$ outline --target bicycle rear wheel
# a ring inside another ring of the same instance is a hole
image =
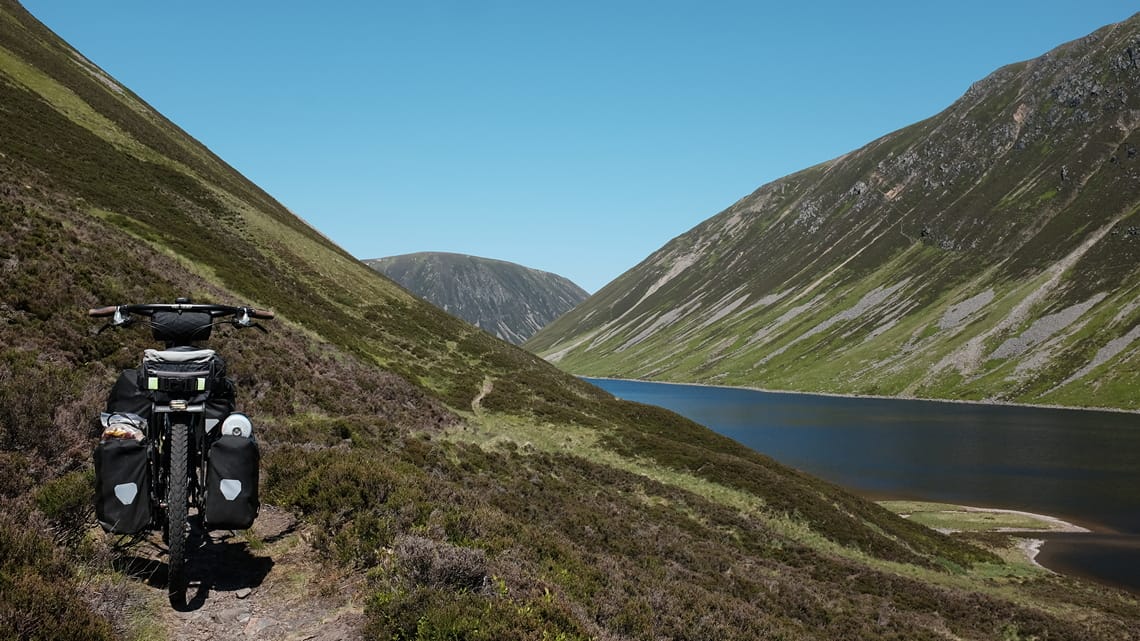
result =
[[[170,439],[170,474],[167,492],[167,540],[169,556],[168,561],[168,592],[171,603],[176,605],[184,602],[187,583],[185,568],[187,549],[188,527],[188,493],[189,479],[188,470],[189,426],[183,422],[173,422],[171,426]]]

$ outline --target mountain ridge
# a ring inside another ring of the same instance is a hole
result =
[[[988,541],[943,535],[775,461],[660,408],[623,402],[415,298],[320,236],[231,168],[215,162],[179,129],[85,62],[13,0],[0,0],[0,44],[0,83],[0,438],[0,638],[201,638],[202,621],[251,615],[242,632],[281,639],[323,623],[262,618],[262,598],[318,606],[360,638],[478,639],[829,638],[1006,638],[1020,634],[1059,639],[1134,638],[1140,603],[1119,591],[1045,573],[1007,550],[1008,537]],[[172,614],[166,607],[161,563],[138,568],[135,553],[100,533],[91,518],[91,449],[100,433],[96,416],[119,369],[134,366],[151,340],[142,332],[100,332],[83,310],[107,304],[170,301],[185,294],[200,302],[255,304],[277,312],[269,334],[218,332],[209,345],[225,358],[238,390],[238,407],[252,417],[262,452],[262,502],[279,517],[274,541],[243,534],[210,540],[208,566],[190,564],[196,612]],[[195,573],[223,563],[237,583]],[[191,625],[163,627],[172,616]]]
[[[577,374],[750,386],[788,390],[1139,408],[1140,402],[1123,392],[1136,382],[1133,354],[1137,282],[1131,270],[1140,252],[1133,240],[1140,200],[1136,162],[1140,116],[1135,52],[1140,50],[1140,15],[1029,60],[1005,66],[975,83],[944,112],[882,137],[837,158],[772,181],[673,240],[531,339],[526,347]]]
[[[446,252],[419,252],[397,256],[363,260],[365,264],[391,278],[417,295],[447,312],[457,316],[499,338],[519,345],[544,326],[582,302],[588,295],[584,290],[563,276],[496,259]]]

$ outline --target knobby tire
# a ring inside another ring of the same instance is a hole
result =
[[[170,474],[167,493],[168,573],[168,592],[171,603],[177,605],[185,602],[187,579],[185,568],[187,549],[188,527],[188,487],[189,481],[188,468],[189,426],[183,422],[175,422],[171,424],[170,440]]]

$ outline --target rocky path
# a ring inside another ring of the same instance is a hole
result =
[[[152,572],[145,584],[148,607],[169,641],[199,641],[252,639],[270,641],[328,641],[360,638],[364,610],[356,595],[360,594],[359,578],[344,571],[321,564],[307,541],[307,536],[292,514],[266,505],[249,533],[213,532],[204,540],[200,537],[187,565],[190,582],[186,606],[174,609],[166,598],[165,580],[160,571]]]

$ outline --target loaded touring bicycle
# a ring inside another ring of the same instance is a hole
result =
[[[89,310],[89,316],[111,318],[103,329],[130,327],[139,316],[146,319],[155,339],[167,345],[163,350],[146,349],[140,368],[124,370],[112,388],[101,420],[104,430],[94,453],[96,477],[96,516],[107,532],[130,535],[160,530],[168,551],[168,590],[172,603],[185,602],[187,547],[190,508],[196,508],[205,529],[249,529],[258,513],[258,450],[249,417],[233,411],[233,384],[225,375],[225,363],[213,350],[196,347],[195,343],[207,340],[216,324],[264,330],[255,320],[273,318],[273,313],[246,307],[194,303],[180,298],[173,304],[120,305]]]

